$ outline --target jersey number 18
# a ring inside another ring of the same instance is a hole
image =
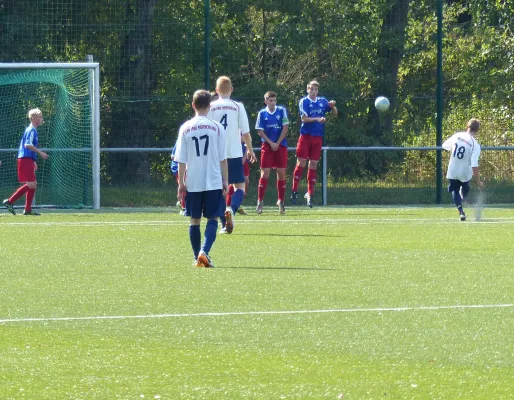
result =
[[[459,147],[457,143],[455,143],[455,148],[452,156],[455,157],[457,157],[459,159],[463,159],[464,157],[465,152],[466,148],[463,146]]]

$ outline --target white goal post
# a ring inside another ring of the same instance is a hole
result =
[[[0,71],[7,80],[9,73],[16,74],[24,70],[68,70],[72,69],[89,71],[89,78],[85,85],[89,85],[90,111],[90,122],[86,125],[91,127],[90,132],[91,142],[90,147],[46,148],[41,147],[42,150],[50,152],[50,158],[52,152],[91,152],[91,164],[90,166],[91,176],[86,179],[89,180],[88,185],[92,185],[92,201],[88,203],[95,209],[100,209],[100,70],[98,62],[74,62],[66,63],[56,62],[54,63],[0,63]],[[13,152],[12,144],[10,149],[0,149],[2,152]],[[91,190],[89,190],[88,198],[91,199]],[[15,134],[21,135],[22,131]]]

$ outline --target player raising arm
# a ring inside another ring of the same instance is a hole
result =
[[[317,175],[317,165],[320,158],[323,139],[325,132],[326,112],[336,117],[338,113],[335,100],[329,101],[323,97],[318,97],[319,83],[313,79],[307,86],[307,91],[308,95],[302,98],[299,103],[299,109],[302,123],[300,130],[300,137],[298,141],[296,150],[297,162],[293,176],[293,182],[291,200],[291,204],[296,204],[298,196],[298,186],[303,174],[304,169],[309,159],[307,176],[308,186],[308,190],[304,197],[309,207],[313,208],[313,198]]]
[[[180,127],[175,155],[175,159],[178,163],[178,173],[179,179],[178,198],[185,196],[186,202],[186,215],[190,216],[189,235],[194,257],[194,265],[198,267],[214,267],[209,253],[215,241],[218,225],[218,218],[224,207],[224,193],[227,189],[228,174],[226,156],[225,133],[221,125],[207,117],[211,98],[210,92],[203,90],[199,90],[194,93],[192,106],[195,111],[195,116]],[[200,223],[202,216],[208,219],[205,230],[203,244],[201,245]]]
[[[474,176],[477,184],[481,189],[484,185],[480,177],[479,166],[479,159],[481,148],[476,139],[480,126],[480,121],[474,118],[469,120],[466,131],[456,133],[450,137],[443,143],[442,147],[451,152],[447,173],[447,179],[449,179],[448,191],[451,193],[453,201],[459,212],[459,217],[461,221],[465,221],[466,217],[462,203],[464,199],[468,194],[470,189],[470,179]]]

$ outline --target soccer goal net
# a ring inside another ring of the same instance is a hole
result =
[[[49,158],[45,160],[38,158],[36,176],[38,184],[35,201],[36,206],[71,208],[88,207],[99,208],[99,63],[0,63],[0,159],[2,163],[0,170],[0,187],[2,199],[8,197],[20,185],[17,176],[17,157],[19,144],[25,128],[30,124],[27,114],[29,109],[38,108],[42,111],[45,123],[38,128],[39,143],[38,147],[49,154]]]

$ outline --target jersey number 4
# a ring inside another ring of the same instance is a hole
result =
[[[220,122],[220,124],[224,127],[225,131],[228,125],[227,120],[227,114],[224,114],[221,119]]]
[[[195,143],[196,153],[197,157],[200,157],[201,153],[200,152],[200,140],[205,140],[203,151],[203,155],[207,155],[209,144],[209,139],[208,135],[203,135],[198,139],[199,138],[193,136],[192,139]]]
[[[465,152],[466,148],[463,146],[459,147],[457,143],[456,142],[455,147],[452,157],[456,157],[459,159],[463,159],[464,157]]]

